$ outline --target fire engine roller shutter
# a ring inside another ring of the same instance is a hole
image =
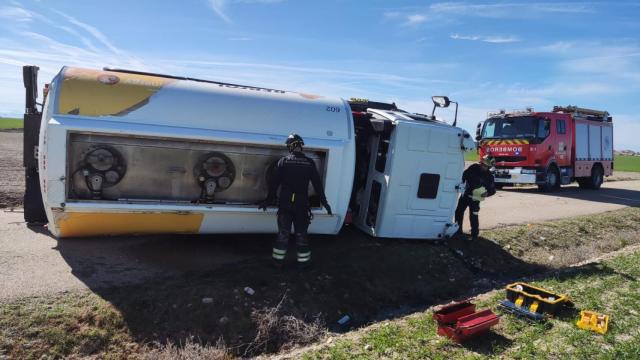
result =
[[[435,174],[424,173],[420,175],[420,180],[417,194],[418,198],[429,199],[435,199],[437,196],[440,179],[440,174]]]

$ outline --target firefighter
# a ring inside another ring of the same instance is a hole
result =
[[[465,191],[459,200],[455,213],[455,220],[459,227],[457,235],[462,235],[463,221],[464,213],[467,207],[471,208],[469,216],[471,225],[471,240],[477,240],[479,232],[479,220],[478,216],[480,209],[480,204],[486,197],[494,195],[496,191],[495,188],[494,178],[490,170],[494,166],[495,161],[492,155],[484,155],[480,162],[472,165],[463,172],[462,181],[466,184]]]
[[[277,215],[278,233],[273,249],[272,255],[275,266],[281,268],[284,262],[292,226],[293,224],[297,250],[297,261],[300,266],[306,267],[310,261],[311,253],[308,240],[307,231],[311,218],[308,196],[309,181],[311,182],[318,196],[323,207],[327,210],[328,214],[332,216],[332,211],[327,201],[319,174],[316,169],[315,163],[302,152],[304,141],[299,135],[292,133],[287,139],[285,143],[290,154],[280,159],[277,164],[269,188],[267,197],[258,207],[266,211],[267,206],[274,202],[278,187],[280,187],[279,206]]]

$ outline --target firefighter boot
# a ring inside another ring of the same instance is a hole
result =
[[[285,258],[287,250],[288,242],[290,236],[290,232],[286,231],[287,230],[280,229],[278,236],[275,243],[273,247],[272,256],[272,261],[274,268],[279,269],[283,268]]]
[[[297,232],[295,235],[297,250],[297,259],[298,267],[303,270],[309,268],[310,264],[311,256],[311,251],[309,247],[308,238],[306,232]]]

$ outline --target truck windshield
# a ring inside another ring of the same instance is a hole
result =
[[[485,121],[482,133],[482,138],[535,138],[537,133],[538,123],[538,118],[527,116],[519,116],[521,117],[490,118]]]

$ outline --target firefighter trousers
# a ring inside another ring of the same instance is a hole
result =
[[[455,213],[455,220],[459,227],[462,232],[464,213],[468,206],[470,211],[469,216],[470,221],[471,225],[471,235],[475,237],[479,235],[479,221],[480,201],[474,201],[468,194],[464,194],[460,197]]]
[[[309,245],[307,231],[310,221],[308,212],[280,210],[278,213],[278,234],[273,249],[272,258],[277,261],[283,261],[285,258],[293,224],[297,250],[297,259],[298,263],[305,263],[309,261],[311,257],[311,253]]]

